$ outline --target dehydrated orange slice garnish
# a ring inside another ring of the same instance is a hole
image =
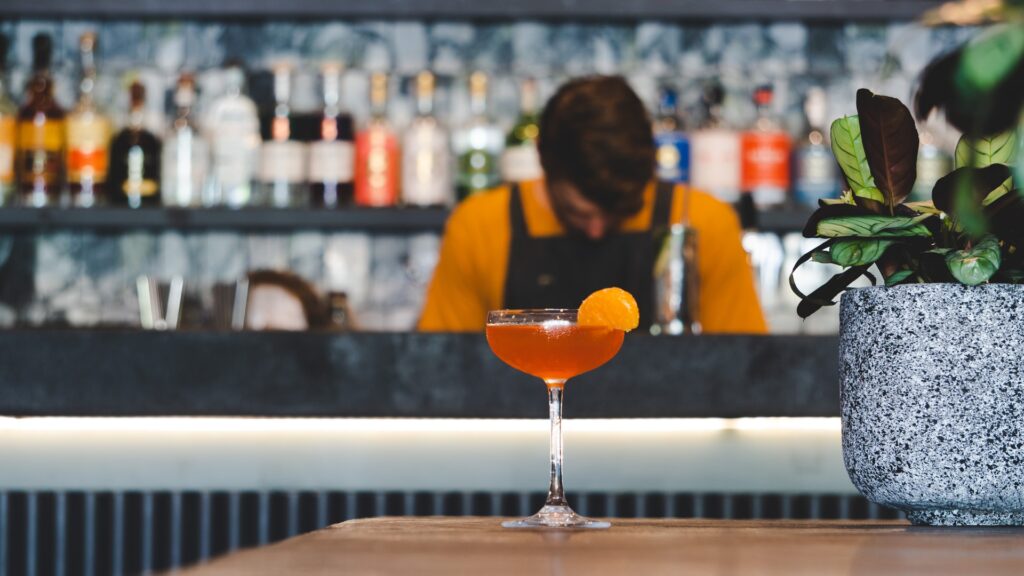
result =
[[[579,307],[577,323],[580,325],[601,326],[629,332],[639,326],[639,309],[636,301],[630,293],[620,288],[613,287],[596,291],[587,297]]]

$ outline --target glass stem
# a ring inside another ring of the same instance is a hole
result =
[[[548,391],[550,426],[550,479],[549,490],[545,506],[567,506],[562,481],[563,451],[562,422],[562,405],[565,380],[546,382]]]

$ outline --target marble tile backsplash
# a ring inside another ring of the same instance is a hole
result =
[[[769,82],[775,85],[777,110],[794,133],[802,129],[802,95],[811,84],[827,89],[830,117],[854,112],[854,90],[864,86],[908,101],[918,72],[936,55],[952,48],[976,32],[965,28],[926,28],[910,23],[849,23],[844,25],[727,22],[706,24],[649,22],[630,24],[515,22],[328,21],[227,23],[211,21],[0,21],[0,31],[13,37],[8,80],[18,98],[30,65],[32,35],[43,30],[54,35],[58,98],[66,107],[74,103],[78,36],[87,29],[99,32],[99,99],[118,122],[127,106],[123,79],[132,73],[147,83],[147,92],[166,96],[149,99],[148,122],[156,132],[165,126],[171,88],[179,70],[198,71],[202,106],[221,92],[223,62],[241,59],[252,72],[264,71],[272,61],[286,58],[300,64],[294,83],[292,107],[297,113],[318,109],[317,63],[331,58],[347,65],[342,89],[345,104],[358,120],[367,116],[368,72],[387,69],[395,75],[390,112],[393,122],[401,128],[413,115],[409,79],[420,69],[431,68],[439,75],[438,115],[449,124],[459,123],[468,111],[465,75],[478,68],[493,73],[491,111],[502,124],[510,125],[518,111],[517,77],[528,75],[538,78],[542,93],[549,94],[568,76],[593,73],[619,73],[627,76],[644,99],[652,105],[659,83],[675,84],[691,121],[698,121],[701,82],[717,77],[726,87],[725,118],[738,128],[748,125],[755,113],[749,97],[753,85]],[[135,278],[142,273],[162,278],[183,275],[190,290],[202,292],[219,282],[232,282],[255,268],[291,269],[323,291],[346,291],[361,328],[396,331],[413,327],[437,256],[439,238],[433,234],[403,236],[298,231],[290,234],[248,235],[226,232],[97,234],[81,232],[42,233],[31,237],[0,236],[0,262],[19,262],[22,277],[0,265],[0,325],[64,323],[75,325],[138,324]],[[778,331],[834,332],[834,317],[827,314],[815,325],[786,320],[792,300],[774,298],[770,314]],[[30,286],[28,295],[1,284]]]

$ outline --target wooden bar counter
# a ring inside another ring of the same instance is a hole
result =
[[[734,521],[679,519],[614,519],[612,529],[597,531],[539,531],[502,529],[497,518],[428,518],[380,518],[350,521],[263,548],[236,553],[184,572],[189,575],[314,574],[433,575],[479,574],[622,575],[802,575],[1016,575],[1024,574],[1024,528],[915,528],[904,522],[850,521]]]

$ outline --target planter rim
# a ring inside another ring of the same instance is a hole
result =
[[[975,286],[970,286],[958,283],[947,282],[945,283],[928,283],[906,284],[891,286],[878,285],[874,286],[856,287],[846,289],[843,294],[860,292],[865,291],[886,291],[897,292],[923,290],[961,290],[965,291],[969,290],[974,291],[1016,289],[1024,292],[1024,284],[1002,283],[988,283]]]

